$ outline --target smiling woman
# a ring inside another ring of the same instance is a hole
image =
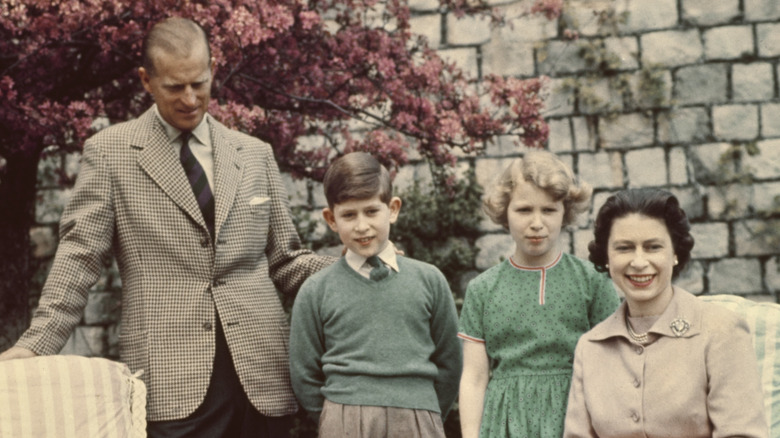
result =
[[[565,423],[564,438],[645,436],[649,438],[665,436],[706,437],[768,437],[756,359],[747,323],[737,314],[719,306],[705,302],[672,284],[689,260],[693,242],[687,217],[673,194],[657,189],[635,189],[617,193],[608,199],[598,213],[595,226],[595,240],[589,244],[590,258],[599,271],[608,271],[614,283],[624,293],[625,301],[612,315],[580,338],[575,351],[573,375]]]

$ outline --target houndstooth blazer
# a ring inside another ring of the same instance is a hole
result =
[[[104,261],[114,252],[122,280],[120,355],[133,371],[141,370],[148,389],[148,420],[157,421],[185,418],[201,404],[209,384],[215,351],[215,326],[218,312],[239,378],[251,402],[262,414],[274,416],[294,413],[297,407],[289,379],[288,350],[289,326],[275,287],[293,295],[306,277],[333,261],[301,248],[299,238],[290,216],[288,201],[271,148],[260,140],[227,128],[207,115],[214,153],[215,238],[213,242],[177,155],[152,109],[137,119],[109,127],[86,141],[76,186],[61,219],[59,247],[32,323],[16,345],[41,354],[55,354],[62,348],[84,312],[89,288],[99,279]]]

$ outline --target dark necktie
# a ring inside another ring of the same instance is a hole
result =
[[[368,258],[367,261],[368,264],[374,268],[370,272],[370,279],[374,281],[379,281],[383,279],[389,275],[389,268],[380,260],[378,256],[375,255]]]
[[[192,187],[194,194],[210,233],[213,238],[214,235],[214,214],[215,208],[214,199],[204,170],[193,154],[189,146],[189,140],[191,136],[191,132],[186,131],[181,134],[182,143],[180,154],[180,160],[189,181]]]

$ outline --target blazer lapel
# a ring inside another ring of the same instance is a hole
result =
[[[215,122],[213,118],[209,118],[209,123],[214,153],[214,173],[215,221],[215,228],[217,236],[221,226],[227,218],[242,179],[242,169],[239,151],[242,146],[233,144],[222,134],[222,129],[228,129]]]
[[[165,131],[153,110],[149,110],[137,120],[141,125],[137,135],[131,141],[131,146],[140,150],[138,157],[138,164],[147,174],[169,197],[175,203],[189,216],[205,229],[207,228],[203,217],[175,150],[170,145]]]

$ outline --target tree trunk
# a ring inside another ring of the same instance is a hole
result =
[[[30,301],[31,267],[30,228],[34,221],[38,159],[38,154],[21,154],[7,157],[5,168],[0,170],[0,207],[3,211],[0,215],[0,352],[14,344],[28,326],[30,321]]]

